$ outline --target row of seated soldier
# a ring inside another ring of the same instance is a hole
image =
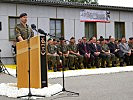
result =
[[[48,59],[48,68],[49,70],[53,70],[54,72],[59,71],[64,67],[65,70],[70,70],[86,68],[100,68],[111,67],[122,66],[127,65],[125,66],[133,65],[133,37],[130,37],[128,42],[127,42],[125,37],[122,37],[121,40],[117,41],[116,41],[114,37],[110,36],[110,38],[108,39],[104,39],[101,35],[100,39],[97,40],[96,37],[92,37],[88,42],[86,37],[81,37],[83,38],[78,40],[78,44],[77,45],[74,37],[71,37],[69,42],[68,45],[66,41],[62,36],[58,42],[56,39],[49,38],[48,41],[48,47],[47,45],[48,53],[47,55]]]

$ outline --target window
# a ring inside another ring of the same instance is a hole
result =
[[[118,39],[116,40],[123,38],[121,37],[125,37],[125,23],[123,22],[115,22],[115,39]]]
[[[94,36],[96,37],[97,36],[96,27],[96,22],[85,22],[85,35],[87,39],[88,39]]]
[[[20,23],[19,18],[20,17],[9,17],[9,40],[15,40],[16,38],[14,31],[15,26],[19,23]]]
[[[62,20],[58,19],[50,19],[50,34],[57,37],[58,38],[62,36],[64,36],[63,25],[63,20],[61,19]]]

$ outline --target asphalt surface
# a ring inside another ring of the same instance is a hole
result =
[[[42,99],[36,99],[39,100],[133,100],[133,72],[123,72],[119,73],[107,74],[95,75],[81,76],[73,77],[69,77],[65,78],[65,89],[68,91],[75,92],[79,93],[79,96],[75,95],[71,95],[71,93],[69,92],[65,92],[65,90],[62,94],[50,97],[46,97]],[[18,80],[17,79],[11,76],[4,74],[0,73],[0,83],[14,83]],[[52,84],[58,83],[62,85],[62,78],[58,78],[56,79],[49,79],[49,83]],[[4,96],[0,96],[0,100],[20,100],[22,99],[17,99],[9,98]]]

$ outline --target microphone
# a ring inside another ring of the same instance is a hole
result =
[[[36,25],[35,24],[31,24],[31,28],[36,31],[38,31],[36,29]]]
[[[38,31],[40,34],[47,35],[47,33],[45,33],[42,29],[38,29]]]

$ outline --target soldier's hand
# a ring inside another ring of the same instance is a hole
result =
[[[68,57],[68,54],[64,54],[64,56]]]
[[[78,53],[75,54],[78,56],[80,56],[80,54]]]
[[[117,52],[119,50],[117,49],[114,51]]]
[[[62,52],[59,51],[59,55],[62,55]]]

